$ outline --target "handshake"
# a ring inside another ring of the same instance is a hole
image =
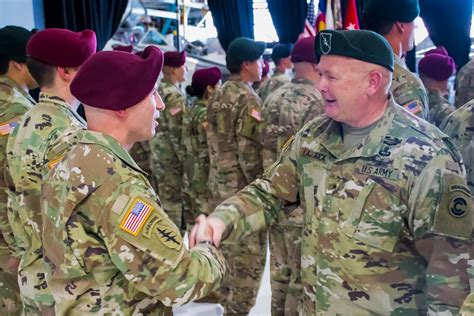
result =
[[[189,247],[191,248],[195,246],[196,244],[205,243],[213,244],[216,247],[218,247],[221,241],[222,236],[226,228],[224,223],[221,219],[213,217],[207,217],[204,215],[200,215],[195,219],[195,224],[192,229],[189,235]]]

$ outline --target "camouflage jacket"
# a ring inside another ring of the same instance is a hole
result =
[[[160,207],[159,200],[145,176],[127,152],[116,140],[105,134],[89,131],[78,131],[78,143],[47,176],[43,192],[44,226],[43,234],[45,259],[50,269],[48,283],[56,302],[56,310],[59,315],[107,314],[136,315],[171,315],[171,304],[182,304],[202,297],[218,286],[226,270],[224,259],[215,247],[202,244],[198,245],[190,251],[186,249],[179,231]]]
[[[6,150],[8,137],[20,120],[22,115],[28,111],[36,102],[22,89],[12,80],[4,76],[0,76],[0,233],[0,253],[7,253],[9,247],[11,252],[17,255],[21,250],[16,248],[19,246],[14,239],[12,229],[7,216],[7,200],[6,183],[4,178],[4,174],[7,167]]]
[[[421,80],[414,74],[407,69],[405,63],[396,55],[394,55],[394,69],[391,87],[390,90],[393,95],[395,102],[397,103],[415,115],[429,121],[429,112],[430,114],[427,92]]]
[[[189,109],[185,114],[182,137],[184,146],[186,147],[186,158],[185,169],[189,183],[189,189],[192,201],[192,206],[194,213],[193,218],[202,213],[207,214],[210,212],[207,201],[209,197],[208,179],[209,173],[209,154],[207,140],[207,110],[208,100],[197,100],[192,108]]]
[[[456,79],[456,84],[455,105],[457,109],[462,106],[473,99],[474,99],[474,58],[461,68],[457,74]]]
[[[40,203],[42,182],[45,174],[69,148],[70,144],[66,143],[56,151],[51,150],[52,145],[66,129],[73,128],[81,129],[87,127],[84,121],[62,98],[41,92],[39,103],[25,114],[17,126],[9,136],[7,148],[8,171],[12,181],[9,191],[9,218],[16,239],[22,242],[26,251],[22,255],[21,267],[26,267],[41,257],[41,229],[42,225]]]
[[[467,267],[472,239],[472,201],[464,178],[465,174],[460,155],[445,135],[428,123],[407,113],[391,100],[388,109],[367,137],[354,147],[346,150],[342,140],[340,124],[324,116],[311,121],[285,146],[277,163],[265,173],[263,179],[257,180],[233,197],[220,204],[212,215],[221,218],[233,232],[229,238],[236,239],[252,231],[258,230],[286,216],[281,206],[297,204],[305,210],[301,257],[303,294],[299,311],[303,315],[330,315],[350,313],[356,315],[403,315],[437,313],[455,314],[470,291]]]
[[[235,75],[229,78],[213,95],[208,107],[207,118],[208,124],[208,145],[210,158],[209,187],[210,194],[209,205],[211,209],[228,197],[232,195],[258,177],[264,172],[261,161],[261,149],[260,140],[262,119],[261,112],[261,101],[252,88]]]
[[[283,146],[303,125],[317,116],[324,113],[324,108],[322,96],[315,86],[314,82],[303,78],[294,78],[291,82],[281,87],[269,95],[263,105],[262,151],[263,165],[265,169],[269,167],[275,161]]]
[[[152,157],[150,141],[144,141],[142,142],[138,142],[134,144],[130,151],[131,156],[140,168],[142,170],[146,172],[148,181],[149,181],[156,193],[157,190],[157,179],[154,171],[152,168],[152,162],[151,155]]]
[[[467,172],[467,181],[472,193],[474,194],[474,99],[455,111],[449,116],[445,120],[442,125],[441,128],[455,143],[462,154],[464,163],[465,163]]]
[[[267,80],[258,88],[257,93],[260,98],[263,102],[265,102],[268,96],[282,86],[290,82],[290,78],[284,73],[279,72],[275,71],[271,77]]]
[[[452,113],[455,109],[449,102],[449,101],[438,92],[429,91],[428,94],[429,100],[430,122],[440,128],[442,121],[445,120],[448,115]]]

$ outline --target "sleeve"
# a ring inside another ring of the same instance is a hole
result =
[[[139,186],[128,183],[123,183],[117,188],[120,192],[120,197],[108,200],[104,208],[111,210],[110,217],[103,219],[106,232],[103,237],[113,262],[132,285],[140,291],[157,298],[166,305],[183,304],[203,297],[219,286],[226,271],[225,261],[220,251],[213,246],[205,245],[198,245],[191,250],[187,250],[179,230],[168,217],[157,203],[155,195]]]
[[[426,91],[421,82],[413,80],[413,82],[407,81],[401,84],[392,91],[393,96],[397,103],[410,112],[415,115],[428,121],[430,120],[429,113],[429,105],[428,96]],[[405,80],[411,80],[410,78]]]
[[[166,109],[168,113],[167,118],[167,123],[169,130],[170,143],[174,150],[178,159],[182,159],[184,156],[186,151],[184,146],[182,142],[182,135],[183,119],[184,113],[186,109],[186,98],[181,95],[173,95],[167,103],[168,108]]]
[[[206,111],[201,111],[198,115],[196,119],[197,129],[197,138],[198,142],[197,151],[197,165],[195,169],[194,180],[197,185],[196,186],[197,193],[196,200],[198,211],[201,213],[208,214],[210,210],[207,204],[209,194],[208,181],[210,165],[210,161],[208,148],[207,141],[207,131],[208,125]]]
[[[470,291],[468,268],[468,260],[472,254],[472,219],[473,215],[471,193],[465,182],[463,170],[446,150],[441,150],[436,157],[432,159],[416,179],[413,188],[410,193],[408,203],[411,216],[410,222],[412,233],[415,239],[415,246],[419,254],[427,261],[426,276],[426,289],[429,314],[457,314],[461,305]]]

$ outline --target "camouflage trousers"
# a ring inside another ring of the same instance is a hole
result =
[[[297,309],[299,297],[302,289],[300,268],[301,262],[301,242],[302,226],[296,226],[275,224],[269,229],[270,253],[270,268],[271,280],[272,302],[271,308],[272,316],[287,315],[298,315]]]

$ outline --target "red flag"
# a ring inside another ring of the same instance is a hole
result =
[[[356,30],[360,29],[360,27],[357,12],[356,4],[356,0],[348,0],[346,11],[346,13],[344,23],[344,29],[349,30]]]

